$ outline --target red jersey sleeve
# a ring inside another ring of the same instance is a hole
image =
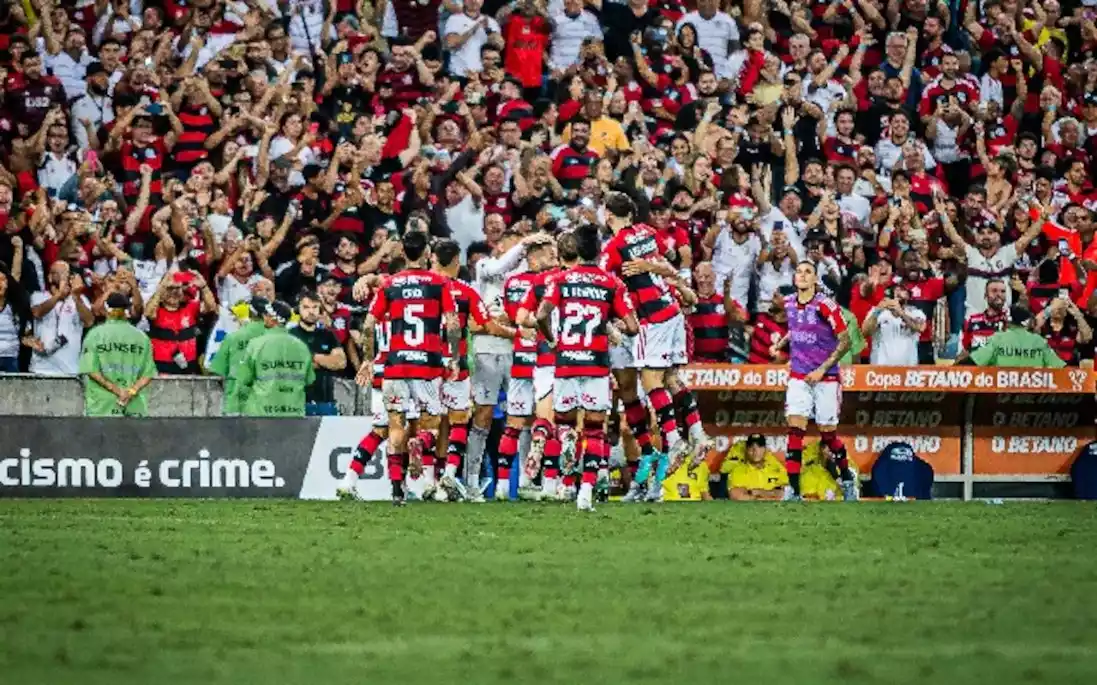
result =
[[[560,289],[557,285],[557,279],[552,279],[547,286],[543,296],[544,301],[551,303],[554,307],[559,308],[560,304]]]
[[[600,265],[602,269],[615,274],[620,269],[622,262],[618,246],[619,242],[618,236],[614,236],[605,247],[600,261]]]
[[[457,313],[458,310],[456,302],[453,296],[453,289],[448,287],[442,289],[442,305],[441,309],[443,314],[450,313]]]
[[[466,295],[469,299],[470,306],[469,309],[469,316],[480,326],[485,326],[490,319],[490,315],[482,299],[477,291],[470,287],[464,289]]]
[[[621,320],[636,310],[630,298],[626,287],[623,282],[618,279],[614,279],[615,283],[615,292],[613,304],[614,315]]]
[[[385,319],[388,304],[385,294],[387,283],[383,282],[381,286],[377,291],[369,310],[369,315],[379,322]]]
[[[845,332],[847,328],[839,306],[832,300],[828,298],[823,300],[820,304],[819,309],[825,320],[831,327],[836,335]]]
[[[531,287],[524,297],[518,308],[519,311],[524,310],[528,312],[535,313],[538,307],[537,302],[536,288]],[[552,288],[553,282],[549,280],[549,286]]]

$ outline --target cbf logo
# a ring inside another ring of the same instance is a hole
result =
[[[356,448],[341,446],[332,450],[329,455],[328,464],[329,472],[333,479],[340,480],[344,477],[358,449]],[[378,450],[364,467],[363,473],[359,475],[359,480],[380,480],[384,474],[384,470],[382,466],[382,450]]]

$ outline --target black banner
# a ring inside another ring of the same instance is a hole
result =
[[[299,497],[321,419],[222,419],[182,418],[114,419],[13,417],[0,419],[0,496],[38,497]]]

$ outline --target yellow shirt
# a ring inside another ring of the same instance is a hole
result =
[[[1033,47],[1040,48],[1049,41],[1053,37],[1059,40],[1069,52],[1069,42],[1065,31],[1060,28],[1045,26],[1037,37]],[[1028,31],[1035,25],[1035,21],[1025,20],[1022,25],[1024,31]]]
[[[591,131],[589,147],[603,157],[608,150],[628,151],[631,147],[620,121],[604,116],[591,123]],[[571,127],[569,123],[562,134],[562,140],[566,143],[570,141]]]
[[[663,482],[664,500],[669,501],[699,501],[709,492],[709,469],[707,463],[703,462],[691,473],[685,466],[680,468]]]
[[[788,476],[783,463],[775,455],[767,451],[762,466],[757,466],[746,461],[735,462],[731,469],[728,484],[729,490],[738,488],[750,490],[774,490],[783,489],[788,483]]]
[[[803,466],[801,476],[801,495],[807,499],[832,500],[843,500],[841,489],[837,481],[827,468],[822,450],[818,441],[805,445],[803,456]],[[849,466],[853,469],[852,459]]]

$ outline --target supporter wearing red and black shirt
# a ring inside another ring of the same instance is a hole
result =
[[[435,31],[438,25],[440,8],[442,4],[441,0],[390,0],[390,5],[395,15],[400,36],[409,38],[413,41],[418,40],[428,31]]]
[[[26,125],[28,135],[33,135],[41,126],[48,111],[56,107],[63,107],[66,102],[63,86],[59,80],[52,76],[45,74],[42,57],[33,51],[22,54],[22,74],[14,74],[9,77],[10,89],[5,98],[6,106],[17,125]]]
[[[494,121],[514,120],[518,122],[520,128],[523,132],[530,128],[536,121],[532,104],[522,99],[521,82],[517,79],[508,75],[500,88],[500,99],[495,111]]]
[[[918,346],[919,364],[934,364],[936,360],[933,348],[933,325],[937,304],[946,294],[946,283],[944,277],[927,276],[923,269],[920,255],[914,249],[909,249],[902,254],[900,265],[901,284],[910,292],[909,304],[925,314],[927,324],[920,336]]]
[[[596,152],[588,148],[591,132],[590,122],[584,119],[576,119],[571,122],[571,135],[569,143],[557,147],[551,155],[553,175],[565,190],[577,191],[582,182],[590,173],[599,158]]]
[[[788,332],[787,314],[784,305],[784,297],[788,294],[788,290],[782,288],[775,292],[770,307],[770,313],[761,313],[757,315],[751,335],[748,363],[755,364],[778,364],[788,362],[787,352],[783,349],[777,351],[776,356],[771,355],[771,348],[779,342]]]
[[[693,337],[693,350],[692,361],[701,362],[728,362],[728,351],[730,327],[746,319],[745,310],[730,297],[730,278],[725,283],[725,293],[718,293],[715,289],[715,274],[710,263],[703,263],[694,270],[694,279],[697,289],[697,300],[687,318]]]
[[[197,344],[201,315],[214,313],[218,309],[214,296],[203,278],[192,272],[175,272],[164,277],[156,293],[146,305],[145,314],[149,323],[149,334],[153,359],[161,374],[190,375],[199,373]]]
[[[392,93],[382,97],[382,105],[386,111],[399,111],[410,106],[422,98],[430,98],[434,79],[416,46],[408,39],[397,38],[393,40],[392,56],[389,62],[379,73],[376,78],[375,89],[379,93],[384,89],[390,89]]]
[[[126,200],[132,205],[136,204],[141,189],[141,165],[147,165],[152,171],[150,186],[150,198],[160,198],[162,190],[161,183],[165,162],[175,143],[176,132],[170,132],[162,138],[154,134],[152,117],[139,113],[136,108],[130,112],[136,115],[131,125],[118,125],[111,131],[111,140],[115,141],[128,134],[128,138],[120,143],[120,156],[122,192]],[[173,121],[178,123],[178,118],[172,117]]]
[[[200,90],[200,92],[188,94],[186,103],[181,107],[178,117],[183,127],[173,150],[172,159],[176,168],[183,169],[193,168],[196,164],[208,158],[209,153],[204,143],[218,130],[216,118],[221,106],[215,101],[211,104],[205,101]],[[192,89],[201,89],[196,84]]]
[[[962,331],[962,348],[969,352],[983,345],[990,336],[1005,329],[1008,323],[1009,314],[1005,307],[1007,291],[1007,286],[1005,282],[999,279],[993,279],[987,282],[985,294],[988,306],[985,311],[972,314],[965,320]]]
[[[1049,345],[1064,362],[1070,365],[1077,365],[1081,348],[1091,342],[1093,333],[1084,315],[1069,298],[1055,298],[1050,302],[1045,310],[1036,316],[1036,330],[1047,339]]]

